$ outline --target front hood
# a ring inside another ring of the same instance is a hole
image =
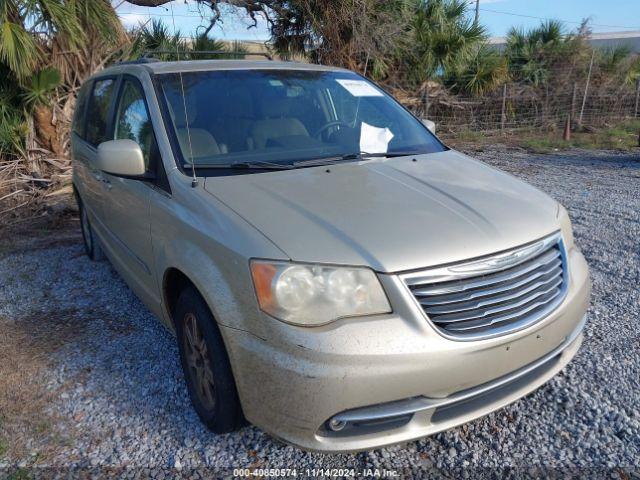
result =
[[[205,189],[266,235],[294,261],[369,266],[380,272],[395,272],[421,268],[473,258],[518,246],[558,230],[557,203],[537,189],[513,177],[454,151],[435,154],[389,159],[253,174],[206,178]]]

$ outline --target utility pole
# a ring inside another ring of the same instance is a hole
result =
[[[476,0],[475,15],[475,19],[474,21],[475,25],[478,25],[479,21],[480,3],[480,0]]]

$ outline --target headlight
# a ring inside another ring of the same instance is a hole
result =
[[[574,242],[572,226],[568,213],[565,207],[558,203],[558,211],[557,216],[559,220],[562,234],[565,246],[565,250],[568,251],[573,247]]]
[[[374,272],[366,268],[334,267],[330,266],[251,260],[251,272],[260,308],[265,312],[283,321],[297,325],[314,326],[325,324],[344,317],[371,315],[392,312],[388,300]]]

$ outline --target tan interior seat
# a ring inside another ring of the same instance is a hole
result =
[[[253,144],[253,148],[258,149],[265,148],[270,140],[276,140],[279,138],[291,136],[309,136],[309,133],[301,121],[296,118],[286,116],[289,111],[287,100],[281,99],[276,99],[267,97],[262,102],[261,107],[262,113],[265,118],[254,123],[251,129],[251,139]]]
[[[218,141],[220,146],[223,142],[227,147],[229,152],[245,152],[249,147],[250,130],[256,119],[252,95],[248,87],[244,86],[231,86],[228,91],[224,92],[218,97],[219,103],[217,104],[213,122],[210,130]]]
[[[219,145],[211,133],[204,129],[191,127],[187,129],[187,123],[184,109],[179,108],[171,112],[176,128],[177,135],[183,154],[187,157],[192,155],[195,160],[227,152],[225,145]],[[195,103],[189,102],[186,107],[188,112],[189,125],[193,125],[197,117],[197,108]]]

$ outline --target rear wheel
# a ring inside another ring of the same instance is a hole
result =
[[[91,260],[95,261],[99,261],[103,259],[104,255],[98,239],[96,237],[89,219],[88,213],[81,199],[77,198],[80,217],[80,221],[84,247],[86,253]]]
[[[176,326],[181,362],[189,395],[195,410],[204,424],[215,433],[227,433],[238,429],[242,424],[243,418],[240,404],[230,364],[222,338],[215,321],[207,305],[197,291],[192,287],[186,287],[179,296],[175,313]]]

